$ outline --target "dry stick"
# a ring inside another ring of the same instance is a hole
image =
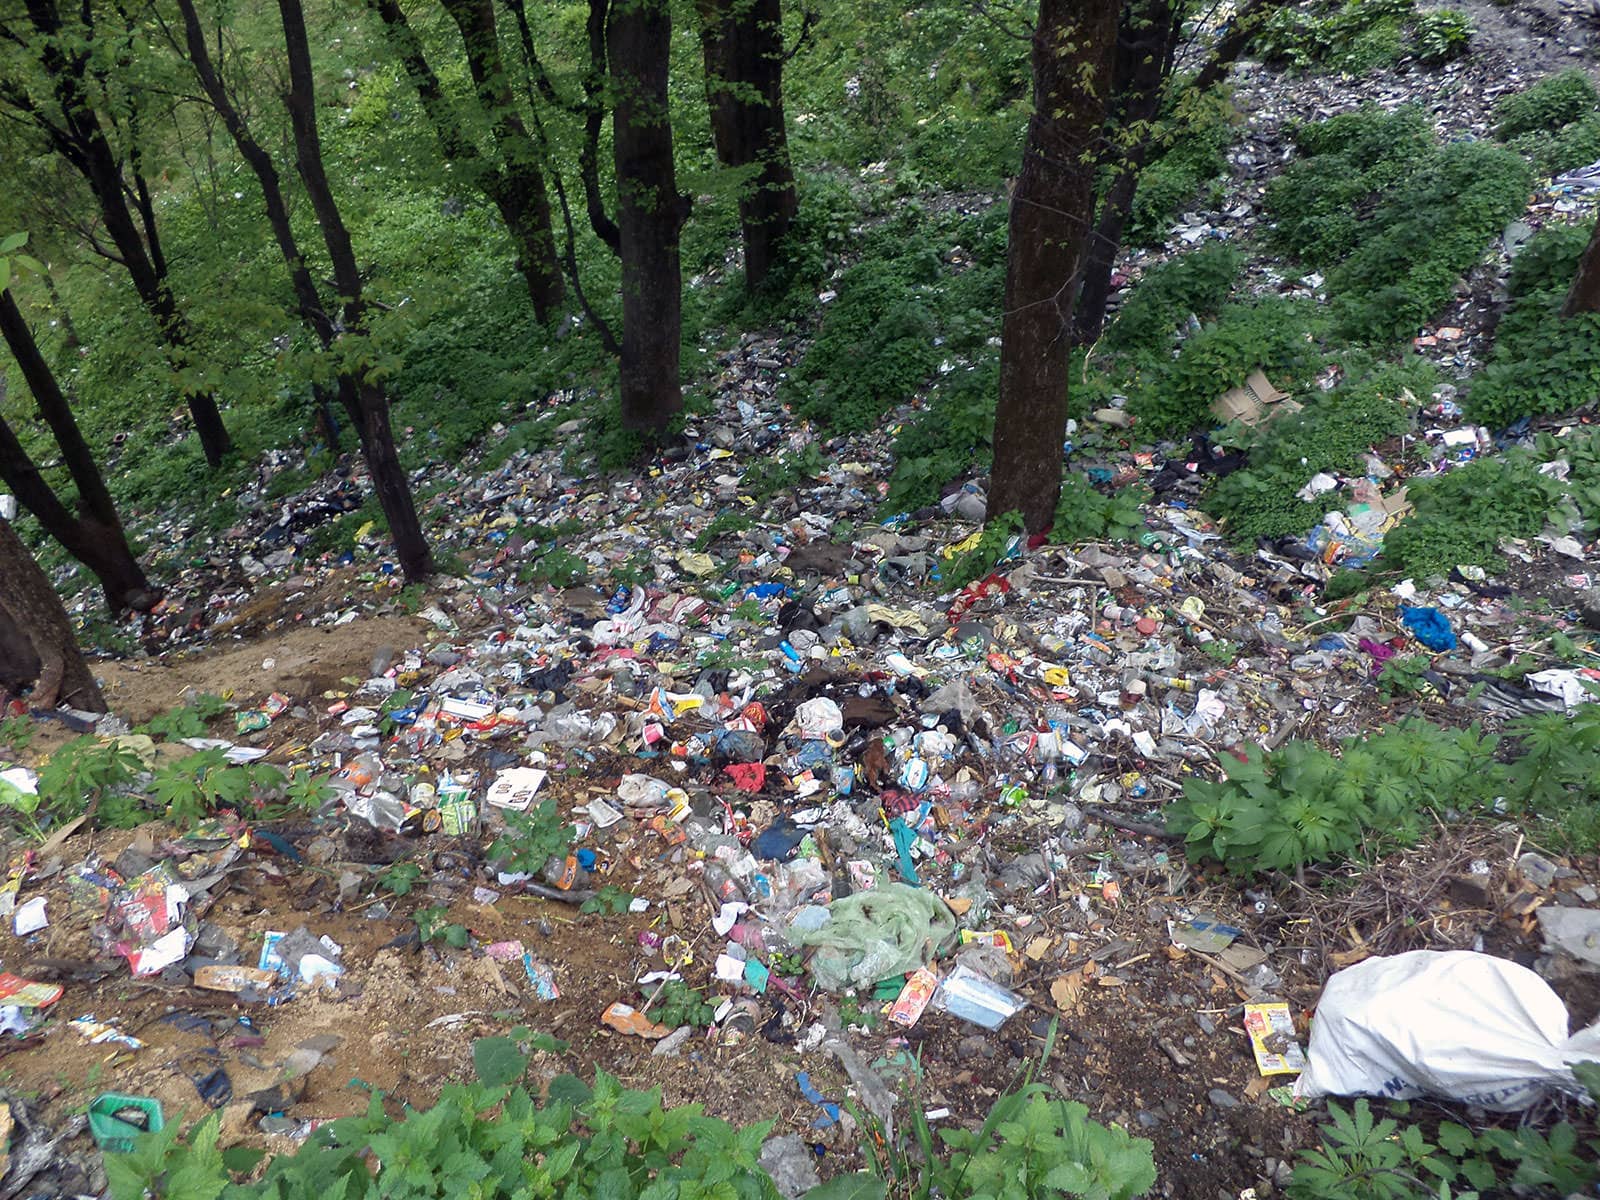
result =
[[[1097,806],[1084,805],[1083,808],[1086,815],[1124,831],[1173,843],[1183,842],[1183,836],[1160,827],[1146,823],[1134,821]]]

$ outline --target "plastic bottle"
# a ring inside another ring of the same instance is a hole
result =
[[[746,900],[745,892],[730,872],[718,862],[713,860],[707,862],[704,875],[705,881],[713,896],[720,902],[742,902]]]
[[[552,886],[564,891],[581,888],[589,881],[589,872],[582,868],[575,855],[562,856],[552,855],[547,861],[541,874],[544,881]]]

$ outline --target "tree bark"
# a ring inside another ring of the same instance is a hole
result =
[[[782,94],[783,45],[780,0],[696,0],[712,133],[719,160],[727,167],[753,169],[752,177],[744,185],[739,200],[747,288],[760,288],[776,260],[778,247],[796,215],[798,202],[788,150]]]
[[[66,399],[37,346],[8,289],[0,292],[0,333],[15,358],[62,453],[64,462],[79,490],[79,513],[69,511],[45,480],[9,425],[0,418],[0,478],[49,534],[96,576],[103,590],[107,606],[113,617],[127,609],[147,612],[160,600],[161,592],[152,587],[133,552],[101,474],[79,430]],[[0,378],[0,398],[5,394],[4,380]]]
[[[1085,256],[1081,287],[1074,310],[1075,337],[1079,344],[1089,344],[1101,335],[1111,291],[1110,282],[1139,181],[1153,142],[1153,124],[1160,115],[1173,55],[1181,30],[1181,17],[1172,0],[1146,0],[1123,10],[1112,71],[1112,118],[1105,161],[1112,173]],[[1116,136],[1118,130],[1134,133],[1131,143]]]
[[[1227,30],[1214,46],[1212,53],[1202,68],[1190,82],[1188,87],[1197,92],[1204,92],[1224,79],[1232,65],[1246,50],[1251,40],[1274,10],[1284,5],[1287,0],[1246,0],[1245,4],[1238,9],[1229,23]]]
[[[1600,219],[1596,224],[1579,262],[1578,268],[1560,313],[1563,319],[1584,312],[1600,312]]]
[[[334,280],[343,308],[343,330],[339,338],[367,338],[363,286],[350,238],[326,176],[316,122],[314,78],[301,0],[279,0],[289,68],[289,89],[285,98],[293,132],[297,168],[317,219],[332,264]],[[374,489],[387,519],[400,564],[408,581],[419,582],[433,573],[432,556],[418,518],[408,479],[400,465],[394,441],[387,396],[379,384],[346,375],[339,380],[339,397],[358,430]]]
[[[337,335],[336,325],[321,297],[294,232],[277,167],[270,153],[254,138],[211,57],[203,29],[193,0],[176,0],[184,27],[184,50],[211,105],[256,178],[262,191],[267,220],[287,269],[302,322],[317,338],[324,350],[331,347]],[[313,385],[316,420],[334,454],[340,453],[338,430],[332,414],[333,392],[320,382]]]
[[[6,650],[18,632],[26,636],[40,664],[31,701],[38,708],[55,708],[59,703],[90,712],[106,712],[106,705],[97,684],[79,648],[69,620],[58,595],[9,522],[0,517],[0,672],[21,665]]]
[[[595,235],[616,254],[621,254],[621,236],[619,228],[606,212],[599,181],[599,140],[605,113],[605,83],[608,73],[607,28],[610,0],[589,0],[586,27],[588,47],[588,67],[583,79],[583,114],[585,119],[584,134],[579,153],[579,167],[588,218]]]
[[[1072,308],[1094,205],[1095,147],[1102,130],[1120,3],[1116,0],[1041,0],[1032,46],[1034,99],[1021,168],[1011,197],[1000,375],[988,516],[1019,511],[1030,533],[1049,528],[1060,490],[1068,382]]]
[[[543,172],[543,155],[516,109],[510,78],[504,64],[492,0],[441,0],[462,35],[477,100],[488,119],[499,158],[499,168],[489,177],[491,199],[496,203],[518,249],[518,270],[524,275],[536,314],[544,322],[562,308],[564,284],[554,236],[551,208]]]
[[[56,0],[25,0],[29,19],[40,39],[39,63],[50,80],[60,117],[57,124],[35,107],[23,114],[42,131],[59,155],[84,177],[96,199],[104,227],[144,306],[154,319],[160,336],[176,366],[183,364],[189,353],[191,336],[186,321],[179,315],[155,232],[153,208],[144,212],[150,242],[142,236],[128,203],[129,186],[82,81],[89,68],[89,46],[67,36]],[[206,461],[215,468],[232,446],[213,393],[188,391],[185,396]]]
[[[614,158],[618,195],[623,323],[619,374],[622,423],[627,429],[660,431],[682,406],[680,379],[681,293],[679,237],[690,210],[690,198],[677,190],[668,100],[670,17],[667,0],[614,0],[607,24],[607,46],[614,94],[613,113]]]
[[[498,165],[487,163],[460,121],[397,0],[369,0],[411,81],[445,157],[462,167],[465,176],[495,204],[517,248],[517,269],[524,278],[537,318],[545,322],[560,310],[564,297],[564,284],[553,231],[552,216],[542,168],[543,157],[516,110],[500,50],[496,20],[491,0],[441,0],[462,35],[478,104],[489,121],[499,159]]]

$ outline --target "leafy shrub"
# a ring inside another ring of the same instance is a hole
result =
[[[1514,152],[1484,143],[1453,143],[1425,159],[1379,205],[1353,254],[1328,274],[1327,284],[1338,328],[1350,338],[1380,343],[1409,337],[1451,298],[1458,278],[1478,260],[1487,244],[1524,209],[1532,179],[1526,163]]]
[[[575,836],[574,827],[561,820],[557,804],[553,799],[547,799],[524,814],[507,809],[504,813],[505,831],[489,848],[489,857],[500,869],[510,873],[538,874],[552,857],[565,857]]]
[[[1437,9],[1418,14],[1413,21],[1411,29],[1413,51],[1423,64],[1435,66],[1460,58],[1468,53],[1474,28],[1470,17],[1456,9]]]
[[[473,1046],[474,1084],[447,1084],[431,1109],[390,1108],[374,1093],[365,1114],[325,1122],[294,1152],[274,1157],[256,1181],[236,1184],[231,1176],[256,1170],[263,1153],[219,1149],[220,1114],[213,1114],[183,1134],[179,1122],[137,1138],[132,1152],[106,1156],[106,1171],[112,1200],[143,1200],[148,1196],[283,1200],[453,1196],[467,1193],[479,1200],[669,1200],[674,1197],[769,1200],[777,1194],[758,1157],[773,1121],[740,1128],[704,1114],[698,1104],[663,1108],[660,1090],[629,1089],[602,1070],[591,1087],[571,1074],[552,1079],[542,1101],[522,1085],[531,1049],[563,1053],[569,1044],[519,1026],[506,1036],[477,1039]],[[1133,1200],[1155,1186],[1152,1143],[1090,1120],[1086,1105],[1059,1099],[1051,1087],[1031,1082],[1031,1071],[1022,1085],[997,1098],[980,1130],[940,1130],[947,1151],[937,1147],[921,1105],[914,1110],[915,1154],[889,1138],[871,1113],[858,1113],[869,1171],[839,1176],[807,1194],[813,1200],[884,1200],[891,1182],[910,1200],[999,1196],[1017,1200]]]
[[[1402,845],[1414,843],[1429,826],[1428,810],[1446,805],[1462,810],[1494,798],[1492,766],[1496,739],[1482,735],[1475,725],[1463,730],[1447,730],[1413,719],[1364,738],[1344,741],[1339,757],[1309,741],[1292,740],[1276,751],[1248,746],[1245,760],[1227,759],[1227,779],[1186,781],[1182,798],[1165,809],[1167,828],[1183,836],[1190,857],[1220,861],[1234,871],[1287,870],[1354,857],[1369,836]]]
[[[785,385],[785,395],[800,415],[841,433],[863,431],[925,386],[947,352],[977,349],[997,330],[1003,295],[1004,206],[995,205],[976,216],[935,227],[910,207],[868,239],[862,260],[839,277],[836,299],[824,309],[821,329],[806,356]],[[964,270],[952,271],[942,259],[938,245],[966,245],[974,262]]]
[[[1428,66],[1440,65],[1468,53],[1473,27],[1469,18],[1458,10],[1442,9],[1416,13],[1414,0],[1345,0],[1343,4],[1324,1],[1307,5],[1287,5],[1275,8],[1253,39],[1254,50],[1266,61],[1304,70],[1322,65],[1351,75],[1362,75],[1396,64],[1409,53]]]
[[[1427,363],[1417,360],[1404,366],[1385,365],[1327,394],[1312,393],[1301,412],[1279,417],[1258,427],[1252,435],[1247,466],[1217,480],[1208,497],[1207,508],[1237,542],[1247,544],[1257,538],[1304,534],[1320,519],[1325,507],[1300,501],[1296,495],[1316,472],[1360,473],[1366,451],[1376,443],[1407,431],[1411,417],[1403,394],[1429,395],[1435,373]]]
[[[1245,261],[1242,253],[1229,243],[1212,242],[1156,265],[1134,287],[1106,331],[1102,346],[1112,353],[1166,352],[1176,341],[1182,323],[1191,313],[1203,318],[1214,316],[1226,299]]]
[[[1389,114],[1371,104],[1354,112],[1338,115],[1325,121],[1296,125],[1293,136],[1300,155],[1266,186],[1265,207],[1274,220],[1273,239],[1278,246],[1311,265],[1325,268],[1351,252],[1360,243],[1362,222],[1371,214],[1380,196],[1400,182],[1430,150],[1433,140],[1425,112],[1415,106],[1404,106]]]
[[[1249,303],[1233,303],[1222,308],[1216,319],[1185,340],[1175,359],[1146,364],[1135,381],[1129,407],[1144,431],[1153,436],[1181,434],[1207,419],[1210,406],[1223,391],[1242,384],[1253,370],[1262,369],[1286,391],[1310,378],[1320,360],[1312,337],[1322,323],[1311,302],[1268,296]]]
[[[1052,526],[1052,540],[1063,545],[1098,540],[1133,541],[1145,527],[1140,503],[1149,498],[1149,490],[1141,486],[1124,487],[1109,495],[1102,493],[1082,473],[1070,472],[1064,476]]]
[[[151,798],[164,807],[167,819],[177,825],[190,828],[222,808],[239,809],[248,802],[258,802],[281,791],[289,781],[281,771],[269,764],[231,765],[222,749],[210,749],[193,754],[163,767],[153,777],[149,790]]]
[[[1553,132],[1600,108],[1600,96],[1585,70],[1575,67],[1549,76],[1521,92],[1502,98],[1495,107],[1496,133],[1502,140],[1533,132]]]
[[[1537,130],[1511,138],[1507,144],[1528,159],[1537,174],[1552,177],[1600,161],[1600,113],[1591,112],[1556,131]]]
[[[120,743],[102,742],[92,736],[85,735],[64,744],[54,752],[39,773],[37,791],[42,805],[61,821],[70,820],[85,810],[91,802],[103,801],[115,792],[131,785],[140,771],[140,761],[133,751]]]
[[[218,695],[200,694],[192,703],[152,717],[149,721],[135,728],[135,732],[147,734],[153,738],[172,740],[201,737],[207,733],[208,723],[227,711],[227,704]]]
[[[1321,1128],[1321,1148],[1306,1151],[1295,1167],[1287,1192],[1291,1200],[1436,1200],[1440,1197],[1513,1194],[1577,1195],[1587,1191],[1600,1177],[1600,1138],[1594,1137],[1594,1121],[1581,1117],[1589,1132],[1564,1119],[1544,1134],[1532,1126],[1476,1132],[1452,1121],[1441,1122],[1429,1142],[1420,1125],[1373,1117],[1369,1100],[1362,1098],[1349,1113],[1336,1103],[1329,1103],[1330,1124]],[[1593,1099],[1600,1099],[1600,1063],[1576,1063],[1574,1073]],[[1408,1116],[1408,1104],[1391,1104],[1391,1111]],[[1473,1190],[1451,1192],[1462,1185]]]
[[[1511,302],[1500,322],[1489,361],[1470,384],[1465,407],[1473,419],[1499,428],[1524,416],[1567,412],[1590,402],[1600,393],[1600,314],[1580,313],[1565,319],[1559,314],[1590,232],[1584,226],[1558,225],[1541,230],[1520,252],[1514,262],[1509,283]]]
[[[218,1142],[218,1116],[214,1113],[180,1140],[178,1123],[138,1139],[133,1153],[106,1157],[111,1194],[118,1200],[139,1200],[146,1195],[231,1197],[235,1200],[317,1200],[330,1195],[344,1198],[459,1195],[470,1178],[470,1194],[481,1199],[574,1200],[597,1194],[620,1200],[715,1193],[729,1200],[769,1200],[773,1186],[756,1161],[771,1121],[741,1129],[702,1114],[699,1104],[663,1109],[659,1088],[648,1092],[626,1089],[613,1077],[599,1071],[592,1089],[570,1075],[552,1082],[550,1099],[541,1105],[523,1086],[509,1086],[523,1074],[527,1061],[511,1038],[477,1042],[473,1058],[482,1082],[445,1085],[435,1106],[391,1116],[375,1094],[365,1115],[337,1119],[318,1128],[296,1152],[275,1157],[257,1182],[234,1185]],[[368,1155],[384,1164],[381,1174],[368,1169]],[[544,1046],[562,1046],[545,1037]]]
[[[1498,542],[1505,537],[1530,537],[1541,531],[1548,513],[1565,492],[1562,483],[1542,474],[1525,458],[1480,458],[1439,476],[1416,481],[1407,493],[1415,511],[1386,535],[1381,558],[1385,566],[1409,576],[1447,575],[1458,563],[1493,567],[1499,560]]]
[[[992,451],[993,421],[999,386],[997,357],[990,355],[980,365],[943,376],[930,396],[927,406],[907,422],[894,442],[895,463],[882,509],[885,515],[911,511],[937,502],[944,485],[972,471],[987,471]]]
[[[1226,154],[1242,121],[1224,86],[1198,95],[1183,87],[1169,90],[1170,101],[1154,135],[1156,149],[1140,173],[1127,228],[1127,240],[1135,245],[1158,246],[1163,242],[1177,213],[1195,201],[1207,184],[1227,172],[1228,164]]]

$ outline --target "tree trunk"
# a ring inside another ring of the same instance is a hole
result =
[[[488,119],[500,161],[499,168],[488,181],[491,199],[496,203],[518,249],[517,269],[524,275],[537,316],[544,322],[560,310],[564,296],[564,284],[556,248],[550,205],[542,168],[543,157],[516,109],[509,75],[505,69],[492,0],[441,0],[461,33],[478,103]]]
[[[40,350],[10,291],[0,291],[0,331],[35,399],[41,416],[50,428],[63,457],[63,461],[78,489],[80,511],[109,528],[121,530],[121,522],[106,484],[55,376]]]
[[[667,0],[614,0],[608,20],[607,43],[614,95],[613,120],[614,157],[618,194],[623,322],[620,362],[621,421],[627,429],[660,431],[682,406],[680,379],[681,297],[679,236],[690,209],[690,198],[677,190],[668,101],[670,18]]]
[[[1232,65],[1246,50],[1251,40],[1274,10],[1283,6],[1288,0],[1246,0],[1245,4],[1236,10],[1223,36],[1219,39],[1206,63],[1190,82],[1189,87],[1197,92],[1204,92],[1224,79]]]
[[[114,617],[129,608],[148,612],[160,598],[160,592],[151,586],[132,551],[113,508],[108,522],[87,506],[76,516],[60,501],[10,427],[0,417],[0,478],[20,503],[39,521],[45,532],[95,575],[103,590],[108,609]],[[10,304],[9,292],[0,292],[0,319]],[[32,384],[32,372],[25,364],[24,372]],[[5,395],[4,381],[0,378],[0,399]]]
[[[367,0],[383,22],[390,41],[416,91],[445,158],[462,167],[463,175],[494,202],[517,248],[517,269],[524,277],[537,318],[543,322],[559,311],[565,294],[542,167],[543,157],[515,110],[510,83],[501,56],[493,7],[489,0],[442,0],[464,41],[477,99],[492,128],[501,165],[485,164],[476,145],[461,124],[398,0]]]
[[[1600,219],[1596,224],[1579,262],[1579,266],[1561,310],[1560,315],[1564,318],[1585,312],[1600,312]]]
[[[1050,527],[1060,490],[1069,367],[1072,306],[1095,200],[1093,151],[1102,128],[1120,3],[1116,0],[1041,0],[1032,46],[1034,100],[1020,172],[1011,195],[1000,376],[988,516],[1020,512],[1030,533]]]
[[[608,72],[607,51],[607,26],[610,0],[589,0],[586,27],[588,50],[588,66],[583,79],[583,114],[585,119],[584,134],[579,153],[579,168],[590,225],[598,238],[616,254],[621,254],[621,235],[617,225],[606,213],[599,180],[599,140],[605,113],[604,87]]]
[[[4,649],[18,630],[27,637],[40,663],[32,700],[36,707],[49,709],[62,703],[84,711],[103,712],[107,709],[99,688],[80,651],[69,620],[58,595],[9,522],[0,517],[0,672],[18,665]]]
[[[251,167],[262,190],[267,220],[289,273],[301,321],[316,336],[324,350],[331,347],[336,336],[335,324],[323,303],[292,226],[278,170],[269,152],[256,141],[211,59],[204,32],[193,0],[176,0],[184,26],[184,50],[209,101],[247,164]],[[313,384],[315,419],[333,454],[339,454],[340,441],[332,407],[335,394],[321,382]]]
[[[1117,50],[1112,70],[1112,110],[1105,164],[1112,172],[1111,182],[1101,201],[1099,216],[1086,250],[1081,286],[1073,314],[1077,344],[1090,344],[1101,335],[1111,291],[1110,282],[1139,181],[1152,144],[1155,122],[1160,114],[1173,53],[1181,33],[1181,15],[1174,10],[1173,0],[1145,0],[1124,10],[1119,28]],[[1134,137],[1131,143],[1117,134],[1121,131]]]
[[[297,167],[317,219],[331,261],[335,285],[343,304],[343,331],[340,338],[366,338],[363,286],[350,238],[325,173],[316,121],[314,78],[301,0],[279,0],[289,68],[289,89],[284,99],[292,125]],[[359,433],[373,487],[388,522],[400,564],[408,581],[421,582],[433,573],[432,557],[418,518],[409,482],[400,464],[392,432],[387,396],[378,384],[345,373],[339,380],[339,396]]]
[[[739,200],[747,287],[757,289],[765,280],[777,256],[777,249],[798,211],[795,182],[788,151],[782,93],[783,62],[781,0],[696,0],[712,132],[719,160],[728,167],[753,169],[752,177],[744,184]]]
[[[96,199],[104,227],[132,281],[141,302],[157,323],[158,333],[176,365],[181,365],[188,356],[190,332],[177,309],[155,235],[153,211],[145,213],[153,240],[147,246],[128,204],[128,183],[82,82],[90,66],[90,46],[67,35],[55,0],[25,0],[30,21],[41,39],[39,63],[49,78],[60,113],[59,124],[30,104],[19,113],[35,123],[63,159],[83,176]],[[215,468],[232,446],[213,393],[197,392],[185,396],[206,461]]]

